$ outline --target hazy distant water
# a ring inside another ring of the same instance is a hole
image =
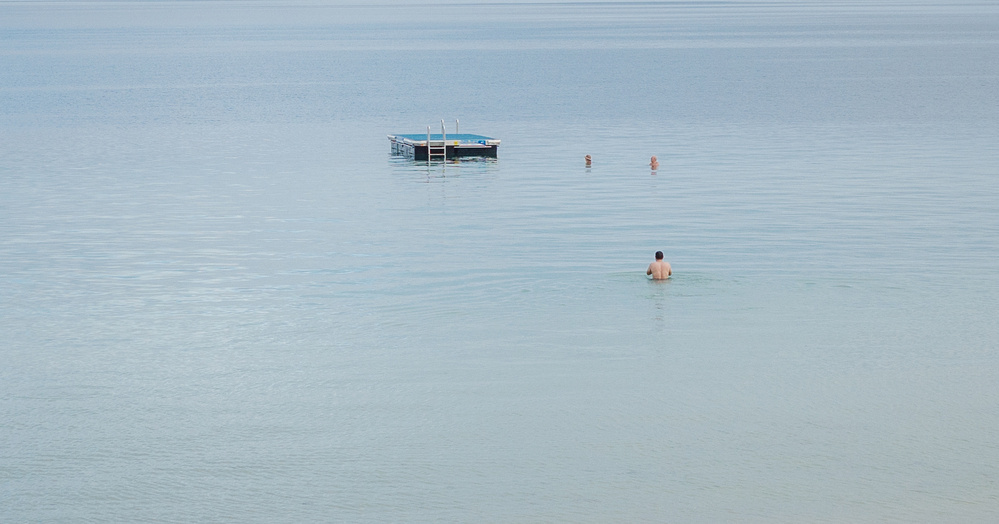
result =
[[[0,2],[0,520],[17,522],[113,521],[812,522],[986,522],[999,518],[999,320],[999,8],[987,2],[772,3],[678,2],[344,6],[213,1],[207,2]],[[498,160],[427,166],[391,156],[385,134],[420,132],[442,120],[503,139]],[[661,248],[677,274],[666,284],[647,281],[643,270]],[[663,164],[655,174],[646,165],[654,153]]]

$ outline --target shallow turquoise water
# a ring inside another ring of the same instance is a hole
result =
[[[0,500],[10,521],[367,521],[780,522],[989,521],[999,515],[997,424],[999,245],[999,75],[996,8],[986,3],[887,2],[861,5],[692,3],[498,4],[456,14],[447,4],[361,7],[311,3],[0,3],[0,236],[0,442]],[[498,160],[425,165],[390,156],[386,134],[415,132],[457,117],[463,130],[502,138]],[[644,269],[661,248],[677,274],[665,284],[645,280]]]

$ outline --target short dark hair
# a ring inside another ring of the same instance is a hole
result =
[[[655,254],[655,256],[656,260],[660,260],[663,259],[664,256],[662,251],[657,251]]]

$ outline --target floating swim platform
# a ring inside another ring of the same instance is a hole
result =
[[[447,134],[442,121],[442,132],[437,134],[431,134],[428,126],[427,134],[410,134],[388,135],[391,145],[391,153],[423,161],[450,159],[464,157],[481,157],[496,158],[500,139],[474,134]]]
[[[482,135],[470,134],[456,134],[452,135],[438,134],[424,135],[409,134],[405,135],[388,135],[391,145],[392,153],[406,156],[415,160],[430,160],[428,153],[428,142],[434,159],[449,159],[461,157],[487,157],[496,158],[500,140]]]

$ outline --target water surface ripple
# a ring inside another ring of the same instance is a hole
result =
[[[999,519],[997,420],[999,256],[999,8],[988,2],[586,2],[360,5],[213,0],[208,2],[0,2],[0,443],[0,520],[15,522],[115,521],[376,522],[987,522]],[[503,139],[498,159],[427,165],[389,155],[386,133],[420,133],[440,121]],[[647,281],[644,269],[661,248],[676,272],[668,282]]]

